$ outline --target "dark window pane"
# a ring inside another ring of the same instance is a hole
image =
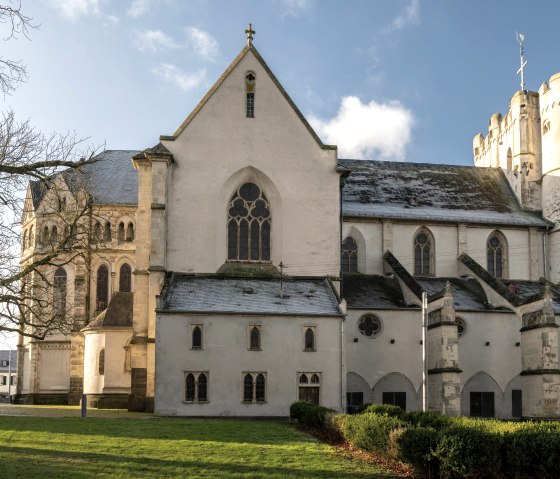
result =
[[[233,259],[233,260],[237,259],[238,255],[237,248],[238,247],[237,242],[237,237],[238,229],[237,220],[231,219],[228,224],[228,259]]]
[[[257,261],[260,259],[260,226],[257,220],[255,218],[250,224],[250,241],[251,245],[250,247],[251,255],[250,259]]]
[[[129,223],[127,227],[126,236],[126,240],[127,242],[131,242],[134,241],[134,228],[132,223]]]
[[[306,374],[301,374],[299,380],[300,384],[306,384],[308,383],[308,379]]]
[[[101,349],[99,353],[98,364],[98,371],[99,375],[104,375],[105,354],[105,350]]]
[[[108,297],[108,271],[107,266],[103,265],[98,268],[97,274],[97,285],[96,308],[97,310],[101,310],[106,309],[107,305]]]
[[[317,374],[313,374],[311,378],[311,384],[319,384],[320,382],[319,376]]]
[[[270,261],[270,221],[264,221],[261,226],[262,250],[262,261]]]
[[[256,401],[259,402],[264,402],[265,400],[265,379],[263,375],[262,374],[258,374],[256,380]]]
[[[254,103],[255,99],[254,97],[254,93],[247,93],[246,100],[246,117],[249,118],[254,118]]]
[[[494,417],[495,414],[494,409],[494,392],[482,392],[482,417],[489,418]]]
[[[343,252],[342,257],[342,271],[346,273],[349,272],[350,272],[350,262],[349,257],[347,252]]]
[[[185,385],[185,400],[188,401],[194,401],[195,397],[195,379],[193,374],[189,373],[186,378]]]
[[[310,350],[310,351],[314,350],[315,346],[314,341],[314,333],[312,329],[311,328],[307,328],[305,332],[305,351]]]
[[[299,400],[311,402],[315,404],[319,405],[319,393],[320,387],[299,387]]]
[[[123,222],[121,222],[118,227],[117,238],[119,242],[123,242],[125,239],[125,227]]]
[[[206,375],[202,373],[198,377],[198,401],[207,401],[207,379]]]
[[[198,348],[198,349],[202,347],[202,331],[200,327],[196,325],[193,329],[192,334],[192,348]]]
[[[522,417],[522,390],[512,390],[512,417],[517,418]]]
[[[246,374],[244,378],[244,399],[242,399],[246,402],[252,402],[253,398],[253,380],[251,375],[250,374]]]
[[[359,407],[363,405],[363,392],[347,392],[347,412],[350,414],[356,413]]]
[[[120,267],[119,290],[121,292],[131,292],[131,267],[126,263]]]
[[[257,327],[253,327],[251,330],[250,337],[250,349],[255,350],[259,350],[260,348],[260,331]]]
[[[239,227],[239,260],[247,260],[248,258],[249,249],[248,224],[247,220],[241,219]]]
[[[108,221],[105,225],[103,237],[103,240],[106,242],[111,241],[111,225]]]
[[[404,410],[406,410],[406,392],[383,392],[382,396],[382,400],[383,404],[387,404],[399,406]]]
[[[256,184],[252,183],[243,184],[239,190],[240,197],[249,202],[252,202],[258,199],[261,193],[259,188]]]
[[[67,275],[63,268],[58,268],[55,273],[54,279],[53,292],[53,304],[54,314],[59,315],[64,315],[66,308]]]

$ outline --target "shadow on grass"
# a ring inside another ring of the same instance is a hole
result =
[[[200,477],[223,478],[292,478],[305,479],[328,478],[336,479],[385,478],[396,477],[380,473],[376,474],[350,471],[335,471],[328,469],[305,469],[291,467],[287,465],[275,467],[234,463],[213,462],[205,461],[203,456],[198,460],[168,460],[145,457],[139,458],[96,453],[48,451],[34,448],[0,447],[3,477],[18,478],[16,477],[53,478],[61,477],[68,478],[115,477],[184,477],[195,478]]]
[[[162,439],[246,443],[278,445],[295,442],[315,442],[313,438],[293,428],[289,423],[269,421],[244,421],[213,419],[202,419],[158,418],[133,420],[129,419],[83,418],[4,417],[0,417],[0,431],[28,432],[42,432],[52,434],[67,434],[95,436],[107,436],[119,438],[138,439]]]

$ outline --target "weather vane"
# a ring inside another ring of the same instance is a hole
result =
[[[520,46],[520,67],[517,72],[517,74],[520,74],[521,82],[521,88],[524,92],[526,89],[525,84],[524,73],[524,69],[528,62],[524,60],[524,33],[516,33],[516,37],[518,42]]]
[[[253,30],[252,25],[250,22],[247,30],[245,30],[245,32],[247,39],[247,45],[252,47],[253,35],[257,33]]]

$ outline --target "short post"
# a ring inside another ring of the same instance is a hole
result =
[[[87,416],[87,394],[83,394],[82,396],[81,403],[81,416],[82,418]]]
[[[427,354],[428,350],[427,337],[428,313],[428,308],[427,293],[423,291],[422,296],[422,366],[423,366],[422,377],[423,394],[422,401],[422,409],[425,413],[428,409],[428,392],[427,369],[428,371],[427,362]]]

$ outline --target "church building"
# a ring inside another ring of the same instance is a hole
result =
[[[423,349],[427,352],[427,406],[448,415],[504,417],[560,417],[560,378],[557,316],[560,312],[560,186],[560,74],[534,92],[521,90],[513,96],[506,116],[493,115],[487,136],[474,137],[474,167],[339,158],[336,145],[324,145],[256,49],[249,26],[246,45],[174,134],[162,136],[154,147],[136,151],[106,150],[84,169],[85,187],[96,205],[96,246],[90,266],[66,261],[52,271],[55,288],[81,320],[71,332],[37,340],[21,336],[18,348],[17,402],[77,404],[84,393],[92,407],[120,407],[170,416],[246,416],[287,417],[291,402],[305,399],[343,412],[371,402],[395,404],[408,409],[422,409]],[[58,225],[48,206],[48,191],[31,182],[22,225],[24,236],[22,263],[41,254]],[[427,332],[423,342],[422,297],[427,297]],[[68,203],[79,202],[80,195],[69,185]]]

